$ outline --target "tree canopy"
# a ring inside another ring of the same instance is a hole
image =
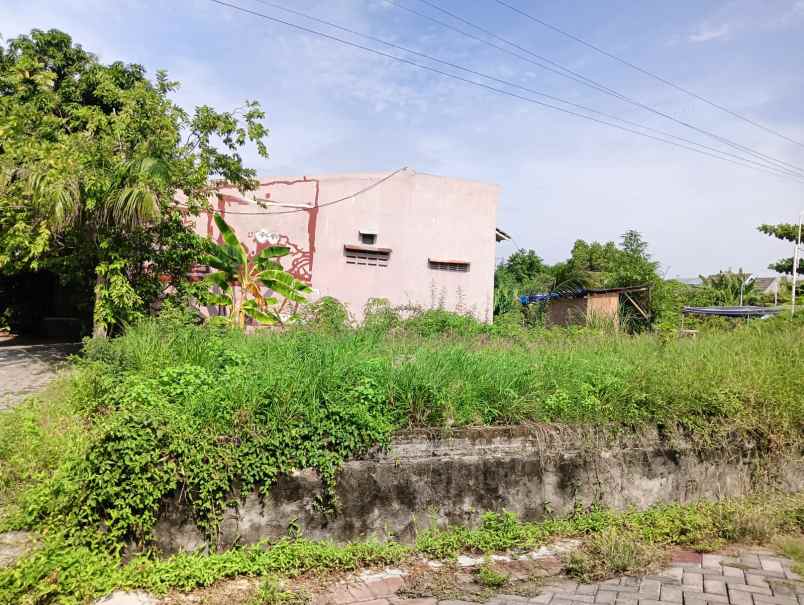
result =
[[[798,242],[799,228],[798,224],[780,224],[774,225],[764,224],[758,227],[759,231],[765,234],[789,242],[794,243]],[[777,272],[792,275],[793,271],[793,256],[771,263],[768,268]],[[800,259],[797,271],[800,274],[804,274],[804,259]]]
[[[579,287],[618,287],[654,283],[658,278],[657,272],[659,264],[651,259],[647,244],[640,233],[631,229],[622,236],[619,246],[612,241],[604,243],[580,239],[575,242],[568,259],[551,266],[546,264],[534,250],[519,249],[499,265],[495,277],[497,285],[508,284],[524,289],[540,288],[544,291],[564,285]]]
[[[244,166],[240,153],[245,144],[255,144],[258,153],[266,157],[264,114],[258,103],[246,101],[238,111],[220,112],[204,104],[187,113],[169,98],[179,85],[161,71],[151,80],[142,65],[115,62],[105,65],[62,32],[34,30],[0,47],[0,274],[11,275],[21,272],[46,269],[94,294],[94,320],[100,327],[110,327],[142,313],[165,289],[165,282],[179,283],[200,255],[203,241],[194,234],[186,219],[207,206],[214,184],[210,179],[222,179],[245,191],[256,187],[255,172]],[[182,205],[175,203],[180,193]]]
[[[568,259],[552,265],[546,264],[534,250],[519,249],[498,265],[495,275],[495,313],[504,313],[511,309],[518,295],[579,288],[635,286],[646,284],[656,285],[661,281],[658,274],[659,263],[653,260],[649,252],[647,243],[638,231],[630,230],[623,234],[619,245],[612,241],[602,243],[594,241],[590,242],[580,239],[575,242]]]

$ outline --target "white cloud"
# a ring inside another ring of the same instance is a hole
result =
[[[804,22],[804,0],[796,0],[789,9],[778,16],[771,19],[768,24],[771,29],[785,29],[794,27]]]
[[[774,2],[760,3],[753,0],[732,0],[720,6],[698,25],[692,28],[693,32],[687,38],[689,42],[698,43],[721,39],[733,39],[738,36],[753,33],[773,32],[798,29],[804,22],[804,0],[796,0],[792,2]],[[720,23],[717,27],[712,23]]]
[[[697,32],[688,36],[688,40],[691,42],[698,43],[705,42],[725,38],[730,34],[730,26],[727,24],[723,24],[717,27],[703,27]]]

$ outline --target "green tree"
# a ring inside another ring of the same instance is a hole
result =
[[[652,261],[648,249],[648,245],[637,230],[629,230],[623,235],[619,246],[611,241],[605,243],[595,242],[589,243],[581,239],[577,240],[573,246],[570,257],[566,262],[555,265],[551,270],[558,283],[573,283],[585,287],[617,287],[655,283],[658,278],[658,262]]]
[[[617,264],[620,252],[615,243],[610,241],[605,243],[595,242],[588,243],[584,240],[580,239],[574,243],[571,254],[564,267],[555,266],[554,272],[561,272],[557,277],[557,282],[569,281],[587,287],[601,287],[605,286],[610,274]]]
[[[606,281],[607,287],[622,287],[647,284],[656,284],[659,279],[658,273],[659,263],[653,260],[648,250],[648,244],[639,232],[630,229],[622,236],[620,247],[609,268],[609,275]]]
[[[550,271],[553,281],[553,285],[551,289],[556,289],[560,290],[568,288],[587,288],[597,286],[597,274],[594,273],[576,263],[571,258],[566,261],[558,262],[551,267]]]
[[[142,66],[117,62],[105,66],[63,32],[35,30],[0,47],[0,274],[46,269],[94,293],[94,321],[98,335],[141,314],[168,289],[166,284],[180,284],[191,265],[200,257],[204,243],[194,235],[187,219],[208,205],[215,178],[223,179],[244,191],[256,188],[254,171],[243,166],[240,151],[249,141],[266,157],[264,115],[257,102],[246,102],[241,110],[221,113],[202,105],[189,114],[168,98],[178,85],[160,71],[152,82]],[[179,194],[183,204],[175,204]]]
[[[542,258],[532,249],[519,249],[498,265],[495,271],[494,286],[494,316],[508,312],[518,305],[518,298],[520,294],[528,294],[550,290],[553,284],[553,279]]]
[[[588,243],[583,240],[577,240],[573,246],[570,258],[570,262],[578,270],[594,273],[606,273],[611,271],[614,264],[616,263],[619,250],[614,242],[608,242],[604,244],[597,242]]]
[[[798,241],[799,231],[799,226],[796,224],[780,224],[774,225],[764,224],[758,227],[759,231],[765,234],[794,244]],[[794,258],[791,256],[780,260],[771,264],[768,268],[779,273],[792,275]],[[804,259],[800,259],[797,269],[797,274],[804,275]]]
[[[700,276],[703,285],[696,296],[711,305],[727,306],[739,304],[741,288],[743,292],[743,304],[757,304],[761,297],[754,287],[754,282],[743,285],[750,275],[742,270],[736,272],[730,271],[722,271],[710,276]]]
[[[542,258],[536,254],[534,250],[519,249],[510,255],[502,265],[505,271],[512,280],[518,283],[523,284],[532,280],[537,276],[545,272],[545,266]]]

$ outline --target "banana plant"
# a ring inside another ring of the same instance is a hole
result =
[[[285,270],[277,260],[291,252],[286,246],[273,246],[263,249],[250,260],[247,249],[238,239],[234,231],[219,214],[213,216],[223,240],[220,244],[213,242],[212,249],[204,258],[204,263],[218,270],[204,278],[210,284],[221,291],[210,293],[208,301],[214,304],[230,307],[230,321],[237,326],[244,329],[248,317],[262,324],[274,324],[282,322],[277,309],[279,302],[277,296],[264,294],[265,288],[289,301],[303,304],[306,300],[305,295],[311,290],[310,286],[296,279]]]

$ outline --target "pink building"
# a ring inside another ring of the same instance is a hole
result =
[[[313,285],[314,297],[332,296],[344,303],[355,318],[361,320],[364,305],[370,298],[385,298],[395,305],[414,305],[470,312],[482,321],[491,321],[493,306],[493,276],[495,265],[495,242],[509,237],[495,226],[499,186],[438,176],[405,169],[390,174],[348,174],[275,178],[262,181],[258,191],[244,196],[232,188],[221,187],[217,208],[252,253],[272,244],[290,246],[291,254],[282,263],[296,277]],[[216,239],[220,237],[210,214],[199,217],[196,227],[200,233]]]

